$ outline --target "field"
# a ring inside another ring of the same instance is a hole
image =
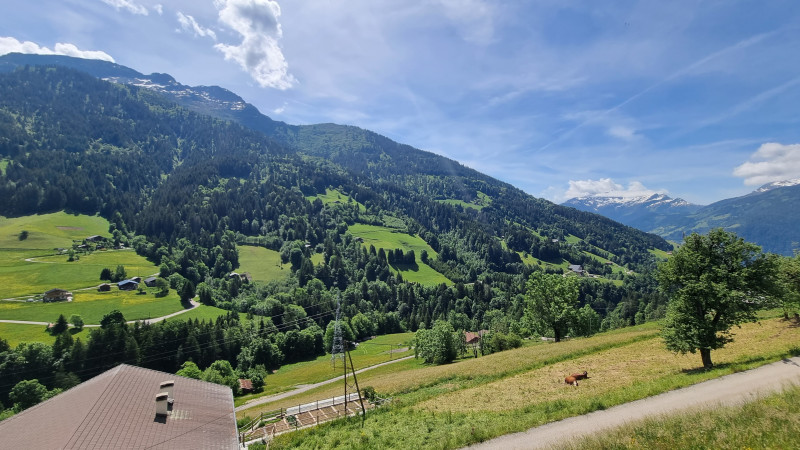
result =
[[[285,365],[267,377],[264,392],[240,397],[236,399],[236,405],[244,404],[246,401],[266,395],[287,391],[298,385],[317,383],[341,375],[342,365],[337,363],[336,369],[333,368],[330,355],[324,355],[312,360]],[[356,370],[398,358],[413,355],[413,351],[409,349],[409,342],[413,337],[413,333],[400,333],[380,336],[360,344],[358,348],[350,352]],[[334,383],[338,387],[341,391],[341,384]],[[254,414],[259,414],[259,408]]]
[[[327,188],[325,194],[319,194],[315,196],[309,196],[305,198],[311,202],[318,198],[326,205],[334,203],[350,204],[354,203],[358,205],[360,211],[366,211],[366,207],[362,204],[358,202],[354,202],[349,196],[341,192],[336,189]]]
[[[399,271],[405,280],[425,285],[452,284],[451,281],[422,262],[420,258],[422,250],[426,250],[430,258],[435,258],[437,254],[423,239],[385,227],[361,224],[354,224],[347,229],[353,235],[362,238],[366,247],[372,245],[377,249],[382,248],[389,250],[400,248],[405,252],[411,250],[415,251],[416,264],[412,266],[406,265],[397,265],[394,269]]]
[[[564,447],[568,449],[603,448],[625,449],[656,448],[670,449],[681,448],[795,448],[797,444],[797,436],[800,431],[800,387],[792,387],[779,394],[775,394],[740,405],[683,413],[655,419],[648,419],[639,423],[627,425],[609,432],[579,440]]]
[[[61,313],[68,319],[72,314],[81,315],[86,324],[99,324],[103,316],[110,311],[116,309],[121,311],[127,320],[147,319],[161,316],[180,311],[183,307],[177,294],[172,290],[166,297],[158,297],[149,292],[142,296],[135,291],[119,291],[115,289],[109,292],[99,292],[94,289],[74,292],[74,300],[70,302],[55,302],[51,303],[35,302],[4,301],[0,302],[0,319],[54,322]]]
[[[270,448],[304,447],[311,448],[347,443],[356,448],[455,448],[574,415],[582,414],[757,366],[800,352],[800,328],[779,319],[767,319],[755,324],[746,324],[736,331],[736,340],[727,347],[712,353],[716,366],[711,372],[702,370],[699,355],[676,355],[664,350],[655,323],[565,342],[539,344],[443,366],[423,366],[415,360],[405,361],[366,372],[359,377],[360,386],[372,386],[383,396],[394,397],[391,406],[381,408],[370,414],[362,431],[359,421],[344,420],[277,438]],[[290,399],[295,404],[335,394],[335,388],[326,386]],[[591,378],[582,383],[579,389],[564,385],[563,376],[577,370],[588,370]],[[263,406],[264,410],[281,407],[280,401]]]
[[[51,345],[55,342],[55,337],[50,334],[45,330],[45,326],[39,325],[0,323],[0,337],[6,340],[12,348],[17,346],[20,342],[39,342]],[[87,329],[77,332],[72,328],[73,337],[79,337],[84,341],[88,335]]]
[[[491,197],[490,197],[482,192],[478,191],[478,198],[473,202],[466,202],[462,200],[450,199],[441,200],[437,200],[438,202],[453,205],[460,205],[464,209],[468,208],[472,208],[480,211],[485,207],[491,205]]]
[[[0,298],[6,298],[37,295],[55,287],[72,290],[96,286],[101,283],[99,276],[102,269],[107,267],[113,271],[117,265],[124,265],[129,276],[145,277],[158,272],[158,268],[131,250],[113,251],[96,251],[90,254],[80,254],[78,261],[68,262],[65,254],[55,254],[57,248],[70,248],[73,242],[95,234],[107,236],[108,222],[101,218],[79,215],[71,215],[61,212],[57,213],[9,219],[5,218],[0,219]],[[28,231],[28,238],[21,241],[17,238],[23,230]]]
[[[246,272],[250,273],[254,281],[265,282],[280,280],[289,276],[291,272],[290,266],[284,266],[280,264],[280,253],[263,247],[240,245],[238,247],[240,268],[236,269],[241,273]]]

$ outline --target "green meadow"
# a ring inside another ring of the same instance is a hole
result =
[[[266,378],[265,390],[261,393],[242,396],[236,399],[236,406],[244,404],[249,400],[290,390],[299,385],[318,383],[341,375],[343,367],[340,359],[334,368],[331,359],[331,355],[326,354],[313,360],[284,365]],[[363,342],[350,352],[356,370],[408,356],[413,354],[409,344],[415,333],[399,333],[379,336],[374,339]],[[255,409],[253,414],[258,414],[262,409]]]
[[[0,322],[0,338],[5,339],[12,348],[23,342],[38,342],[52,345],[55,341],[56,337],[46,331],[46,326],[39,325],[4,323]],[[75,329],[71,329],[72,337],[79,337],[84,341],[88,335],[87,328],[77,333]]]
[[[288,277],[291,273],[291,269],[289,265],[281,265],[280,256],[279,252],[262,247],[243,245],[237,246],[240,266],[237,271],[241,273],[246,272],[250,274],[254,281],[266,282],[279,280]]]
[[[327,188],[325,193],[306,197],[307,200],[311,202],[318,198],[322,201],[324,205],[339,203],[344,204],[350,204],[354,203],[358,205],[360,211],[365,211],[366,207],[362,204],[356,201],[352,200],[352,198],[336,189]]]
[[[399,248],[406,252],[412,249],[415,253],[416,265],[399,264],[393,267],[409,282],[416,282],[424,285],[453,284],[450,280],[421,261],[421,251],[426,250],[430,258],[434,258],[439,255],[419,236],[414,236],[386,227],[362,224],[353,224],[348,229],[349,233],[363,239],[363,245],[367,248],[372,245],[377,249],[382,248],[387,251]]]
[[[102,317],[110,311],[115,309],[121,311],[127,320],[133,320],[153,318],[163,316],[184,309],[176,292],[172,291],[165,297],[158,297],[154,295],[155,289],[142,295],[135,291],[121,291],[114,288],[108,292],[99,292],[95,289],[73,291],[74,297],[73,302],[55,302],[51,303],[14,301],[0,301],[0,319],[53,322],[62,314],[67,318],[74,314],[81,315],[86,324],[99,324]]]
[[[352,448],[456,448],[561,419],[602,409],[775,361],[800,352],[800,329],[778,317],[744,325],[736,331],[736,340],[723,349],[714,351],[715,369],[704,371],[698,355],[676,355],[665,349],[656,323],[603,333],[592,337],[555,343],[539,343],[474,359],[464,359],[444,366],[427,366],[412,360],[377,368],[359,375],[359,385],[374,387],[382,397],[392,397],[392,403],[369,413],[363,429],[360,420],[342,420],[278,437],[270,443],[270,448],[316,448],[347,443]],[[335,394],[340,386],[328,385],[290,398],[242,411],[242,415],[310,401]],[[564,384],[564,375],[586,369],[591,376],[578,389]]]
[[[157,267],[131,250],[100,250],[89,254],[79,253],[76,261],[68,262],[68,255],[57,252],[57,248],[70,248],[75,240],[81,240],[92,235],[108,235],[108,222],[100,217],[60,213],[11,218],[0,218],[0,299],[41,294],[50,289],[57,288],[72,290],[96,286],[102,282],[99,278],[101,270],[107,267],[113,271],[117,265],[124,265],[128,275],[146,277],[158,272]],[[22,230],[29,232],[26,240],[18,240]]]

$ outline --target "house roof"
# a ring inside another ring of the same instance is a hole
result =
[[[156,281],[157,277],[153,276],[147,278],[143,281],[147,282],[151,282]]]
[[[472,332],[466,331],[465,334],[465,339],[467,344],[470,344],[479,342],[481,338],[484,334],[488,333],[488,330],[481,330],[477,332]]]
[[[569,269],[576,272],[582,272],[583,270],[582,266],[580,265],[571,265],[570,264]]]
[[[248,379],[238,379],[239,383],[240,389],[245,390],[253,390],[253,387],[252,380]]]
[[[45,292],[45,294],[53,294],[68,293],[69,291],[63,289],[57,288],[53,288],[55,289],[51,289]]]
[[[128,280],[124,280],[117,283],[118,286],[121,286],[133,283],[134,284],[140,284],[136,281],[132,279],[126,279]]]
[[[123,364],[107,371],[42,403],[0,422],[0,442],[4,448],[35,448],[39,449],[72,448],[100,449],[117,448],[155,448],[160,449],[183,448],[235,449],[238,445],[232,393],[229,387]],[[156,416],[155,396],[160,392],[160,382],[174,379],[173,408],[165,420]]]

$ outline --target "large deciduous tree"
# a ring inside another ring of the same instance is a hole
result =
[[[541,335],[552,331],[555,341],[559,342],[568,332],[576,318],[579,292],[577,278],[555,274],[546,274],[542,272],[533,272],[527,281],[525,299],[526,297],[525,318]]]
[[[703,366],[707,369],[712,368],[711,351],[722,347],[733,340],[731,328],[756,319],[756,311],[767,303],[774,289],[777,265],[774,256],[762,253],[760,247],[721,229],[714,229],[707,235],[693,234],[685,238],[683,245],[675,251],[671,258],[659,267],[658,276],[660,287],[670,298],[662,334],[666,347],[671,351],[683,353],[700,351]]]

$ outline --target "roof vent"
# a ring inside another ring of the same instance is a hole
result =
[[[162,392],[156,395],[156,416],[168,416],[168,402],[169,394],[166,392]]]
[[[168,393],[169,398],[171,401],[174,397],[173,396],[174,384],[174,380],[170,380],[162,382],[161,381],[159,388],[159,392],[164,392]]]

